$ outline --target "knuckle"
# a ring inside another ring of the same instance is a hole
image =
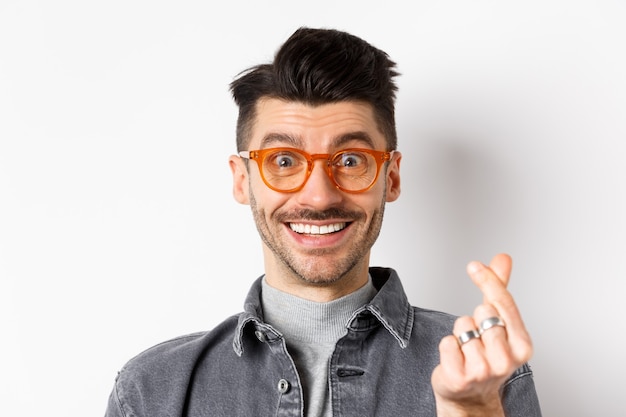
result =
[[[479,320],[485,319],[485,318],[498,315],[497,314],[497,310],[490,304],[479,304],[474,310],[474,317]]]
[[[509,356],[504,356],[499,360],[491,365],[492,371],[495,376],[501,378],[505,378],[509,376],[517,367],[516,362]]]
[[[519,349],[519,353],[517,353],[516,357],[519,358],[517,362],[522,363],[529,361],[533,354],[533,348],[532,344],[529,343]]]
[[[439,350],[443,352],[443,351],[447,351],[451,349],[452,348],[456,349],[458,345],[457,344],[455,337],[453,335],[449,335],[442,338],[439,343]]]
[[[469,316],[461,316],[456,319],[454,325],[454,332],[457,333],[470,330],[475,326],[473,318]]]
[[[472,367],[472,378],[474,382],[481,382],[486,380],[490,378],[492,372],[490,367],[486,361],[477,361]]]

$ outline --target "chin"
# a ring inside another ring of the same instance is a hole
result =
[[[347,265],[342,268],[337,266],[336,261],[331,267],[325,268],[320,268],[319,260],[315,260],[311,268],[303,267],[305,268],[292,268],[292,271],[303,281],[309,284],[321,286],[326,286],[331,285],[343,280],[348,276],[355,271],[355,264]]]

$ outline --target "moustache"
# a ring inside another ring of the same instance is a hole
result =
[[[334,219],[347,219],[358,220],[365,216],[360,212],[350,211],[338,208],[331,208],[323,211],[307,209],[294,210],[287,212],[276,214],[276,220],[281,222],[292,221],[296,219],[315,221],[322,221]]]

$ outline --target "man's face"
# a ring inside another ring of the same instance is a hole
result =
[[[263,241],[266,276],[270,279],[290,279],[295,285],[332,285],[347,276],[366,277],[370,250],[381,229],[385,202],[395,200],[399,195],[399,168],[400,154],[396,152],[387,167],[383,165],[379,178],[372,188],[362,193],[347,193],[337,189],[326,173],[323,160],[315,161],[312,173],[302,189],[292,193],[276,192],[267,187],[261,178],[258,165],[250,160],[247,171],[241,158],[231,157],[230,164],[233,171],[235,197],[240,203],[250,204],[257,228]],[[275,99],[264,99],[257,104],[257,114],[248,150],[282,147],[298,148],[312,154],[331,154],[347,148],[365,148],[384,151],[386,146],[385,138],[377,127],[371,106],[358,102],[342,102],[313,107],[297,102],[288,102]]]

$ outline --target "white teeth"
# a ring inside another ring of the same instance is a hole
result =
[[[343,222],[339,223],[324,225],[322,226],[306,224],[298,223],[290,223],[290,228],[295,232],[301,234],[305,234],[320,235],[332,233],[344,229],[347,223]]]

